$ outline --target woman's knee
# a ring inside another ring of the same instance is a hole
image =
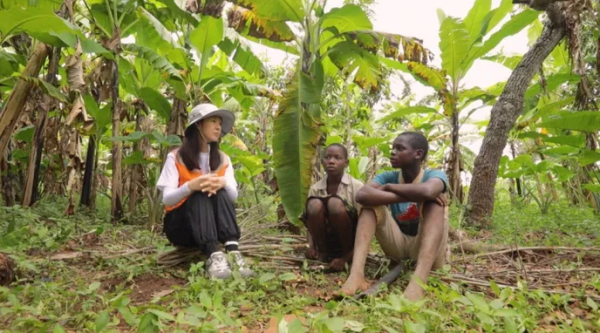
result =
[[[320,216],[324,215],[325,211],[325,207],[323,203],[320,199],[314,198],[312,198],[308,200],[306,209],[308,217],[309,216]]]

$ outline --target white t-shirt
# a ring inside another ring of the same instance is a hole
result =
[[[176,158],[175,153],[171,151],[168,155],[157,184],[157,188],[162,192],[162,201],[165,206],[171,206],[177,204],[183,199],[189,196],[193,192],[189,189],[187,181],[179,188],[179,175],[175,160]],[[224,163],[228,164],[224,176],[226,181],[225,190],[232,201],[236,201],[238,194],[237,187],[237,183],[234,176],[234,170],[230,159],[227,155],[222,154],[226,159]],[[199,153],[199,165],[204,175],[210,173],[209,158],[209,153]]]

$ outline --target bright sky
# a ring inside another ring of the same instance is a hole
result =
[[[418,1],[394,0],[378,0],[372,8],[375,14],[373,20],[374,30],[416,37],[424,41],[424,45],[435,54],[434,64],[439,67],[441,63],[439,45],[439,23],[436,10],[441,9],[449,16],[464,18],[474,3],[474,0],[422,0]],[[476,62],[463,81],[465,88],[477,86],[484,88],[488,87],[498,82],[505,81],[510,74],[510,70],[496,63],[481,60]],[[524,54],[529,48],[526,28],[519,34],[505,39],[492,54],[502,49],[504,54]],[[255,51],[266,54],[271,64],[281,64],[285,59],[285,54],[281,51],[264,48],[255,45]],[[419,99],[432,92],[431,88],[425,87],[416,82],[410,87]],[[479,120],[489,118],[490,107],[475,113],[472,118]],[[466,143],[477,154],[482,139]],[[330,8],[343,6],[343,0],[329,0],[326,5]],[[403,86],[398,82],[392,82],[392,91],[399,94]],[[467,126],[461,129],[461,133],[470,132],[475,128],[471,126]],[[492,0],[492,9],[500,5],[500,0]]]

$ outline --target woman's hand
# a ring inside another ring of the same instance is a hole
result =
[[[216,175],[214,175],[214,177],[208,180],[203,187],[202,192],[208,193],[209,198],[210,197],[216,194],[217,191],[225,187],[226,183],[226,181],[225,177],[221,177]]]
[[[189,181],[188,184],[188,188],[192,191],[203,191],[203,189],[213,180],[211,179],[217,178],[217,176],[213,174],[206,174],[208,175],[204,175],[194,178],[195,179]]]

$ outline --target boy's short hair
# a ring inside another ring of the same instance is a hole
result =
[[[409,143],[413,149],[419,149],[423,150],[424,154],[423,155],[423,161],[426,158],[428,153],[429,147],[427,139],[421,132],[412,132],[410,131],[406,132],[400,133],[398,137],[405,137],[407,138]]]
[[[326,150],[331,147],[338,147],[343,150],[344,156],[347,160],[348,158],[348,153],[347,148],[343,145],[339,143],[334,143],[327,146],[325,150]]]

